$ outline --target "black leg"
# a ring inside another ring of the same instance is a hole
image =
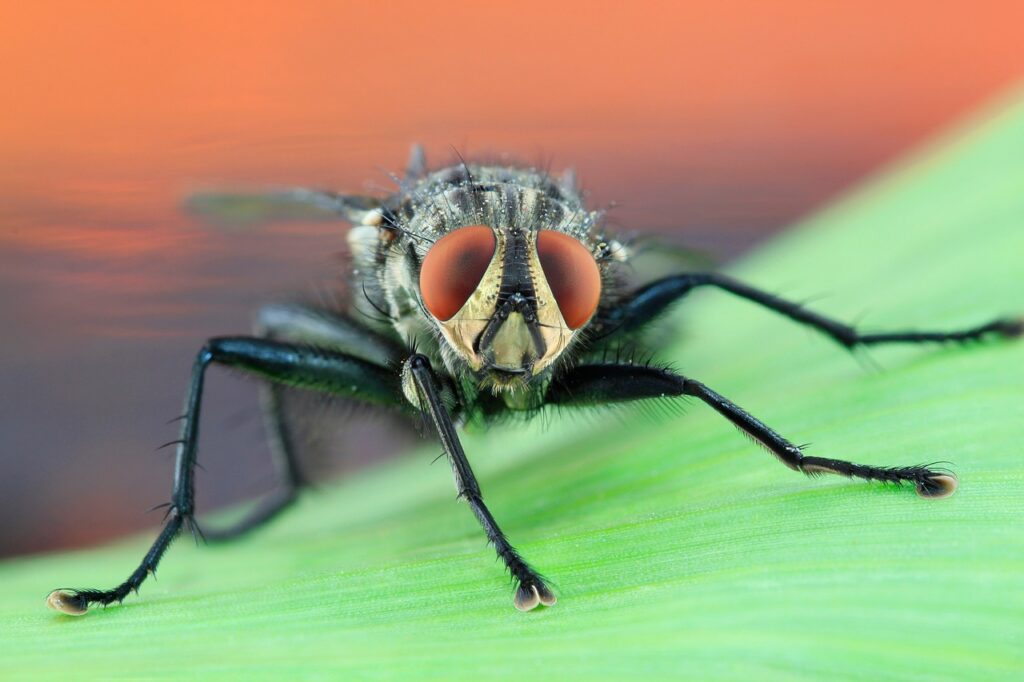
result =
[[[988,336],[1016,337],[1024,334],[1024,318],[1012,319],[998,319],[976,327],[948,332],[934,332],[904,331],[870,334],[861,334],[853,327],[806,309],[801,305],[760,290],[719,273],[687,273],[663,278],[643,287],[626,300],[602,322],[611,329],[606,333],[619,330],[626,331],[638,328],[651,321],[671,304],[696,287],[711,286],[728,292],[777,312],[795,321],[816,328],[847,348],[887,343],[964,342]]]
[[[352,356],[382,366],[397,366],[402,358],[400,350],[389,341],[348,318],[329,311],[293,304],[275,304],[263,307],[259,312],[254,331],[257,336],[268,339],[307,344]],[[271,383],[260,387],[268,442],[278,477],[279,487],[236,524],[223,529],[209,528],[204,531],[208,540],[218,542],[232,540],[260,527],[273,519],[293,504],[298,498],[301,491],[308,483],[301,471],[294,435],[284,416],[285,389],[279,384]]]
[[[165,526],[137,569],[121,584],[109,590],[53,590],[46,601],[51,607],[70,615],[83,615],[92,603],[104,605],[122,601],[132,591],[136,592],[150,573],[154,573],[166,550],[186,523],[198,534],[198,529],[194,524],[194,478],[204,377],[206,368],[213,363],[234,367],[260,376],[274,382],[346,396],[374,404],[402,406],[399,381],[394,372],[357,358],[313,348],[248,337],[223,337],[209,340],[196,359],[189,388],[177,457],[172,495],[167,507]]]
[[[940,498],[953,494],[958,484],[951,471],[925,466],[882,467],[857,464],[843,460],[806,456],[800,449],[743,409],[701,383],[660,368],[626,365],[586,365],[577,367],[554,379],[547,395],[547,402],[568,405],[592,405],[643,399],[688,396],[696,397],[709,405],[752,439],[773,454],[788,467],[812,476],[826,473],[899,484],[912,483],[922,497]]]
[[[438,435],[452,468],[459,497],[466,500],[484,530],[487,537],[517,584],[514,603],[519,610],[530,610],[541,604],[551,607],[556,601],[555,596],[535,570],[530,567],[508,540],[483,501],[481,490],[464,452],[449,413],[441,398],[441,394],[428,359],[422,355],[414,355],[406,362],[406,370],[415,387],[420,409],[429,417]]]

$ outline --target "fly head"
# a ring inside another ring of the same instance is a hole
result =
[[[434,243],[421,263],[419,286],[423,304],[439,330],[442,341],[483,381],[497,391],[521,388],[556,363],[594,314],[601,296],[601,274],[593,254],[580,240],[558,231],[470,225],[452,230]]]

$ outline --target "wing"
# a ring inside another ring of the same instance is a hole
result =
[[[367,214],[380,206],[380,200],[372,197],[353,195],[345,195],[319,190],[300,188],[289,188],[263,192],[201,191],[188,196],[184,202],[184,207],[187,212],[222,226],[248,226],[273,222],[294,221],[326,221],[342,219],[355,224],[361,223]]]
[[[687,271],[704,271],[716,269],[720,264],[712,254],[677,243],[669,236],[642,236],[631,241],[622,248],[627,249],[626,264],[626,279],[630,289],[634,289],[661,278]]]
[[[295,221],[328,221],[340,218],[354,224],[363,223],[369,213],[381,207],[381,199],[360,195],[346,195],[324,190],[301,188],[281,188],[262,192],[210,190],[193,193],[184,200],[185,211],[221,226],[248,226],[272,222]],[[414,144],[411,149],[404,180],[396,178],[399,184],[408,184],[422,179],[428,172],[426,159],[422,145]]]

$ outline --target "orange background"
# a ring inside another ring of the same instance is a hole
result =
[[[653,224],[673,209],[674,223],[740,231],[777,227],[1024,75],[1024,6],[1019,3],[833,3],[789,2],[640,3],[598,2],[555,3],[345,3],[6,3],[0,18],[0,57],[4,98],[0,135],[4,194],[72,201],[109,192],[118,200],[166,201],[167,184],[224,180],[359,185],[380,166],[398,168],[409,142],[419,140],[448,157],[449,144],[469,152],[488,149],[579,165],[598,197],[652,210],[625,216]],[[664,200],[665,185],[682,188],[685,206]],[[621,187],[625,177],[639,187],[627,194]]]

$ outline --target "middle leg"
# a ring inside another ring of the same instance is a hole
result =
[[[46,599],[51,607],[70,615],[83,615],[91,604],[107,605],[121,601],[132,592],[136,592],[150,574],[154,574],[168,547],[186,524],[197,532],[194,523],[194,477],[205,372],[211,363],[234,367],[274,382],[350,397],[364,402],[403,409],[397,373],[357,358],[319,349],[248,337],[221,337],[209,340],[198,354],[194,364],[178,448],[171,501],[163,506],[167,508],[164,528],[141,562],[125,581],[108,590],[87,589],[81,590],[56,589]]]
[[[254,331],[258,337],[291,343],[302,343],[344,354],[384,367],[397,367],[402,359],[400,351],[389,341],[347,317],[328,311],[297,304],[272,304],[260,309]],[[248,515],[229,527],[208,529],[205,536],[212,541],[224,541],[236,538],[264,525],[293,504],[298,498],[300,491],[309,484],[300,467],[296,437],[284,413],[286,387],[271,381],[259,387],[269,447],[278,477],[278,485],[275,491],[260,501]]]

